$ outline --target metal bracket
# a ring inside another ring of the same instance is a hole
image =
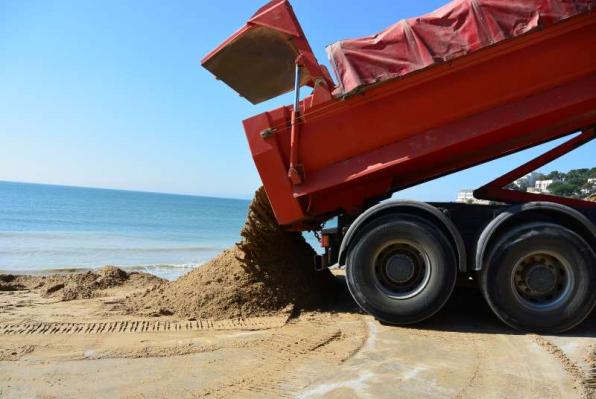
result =
[[[300,114],[300,92],[302,73],[300,64],[296,61],[295,70],[295,83],[294,92],[295,96],[294,101],[294,108],[291,115],[291,125],[290,148],[290,163],[288,172],[288,176],[292,183],[296,185],[301,184],[303,180],[302,169],[298,159],[299,155],[299,133],[298,118]]]
[[[481,187],[474,191],[474,197],[480,199],[511,203],[520,203],[538,201],[542,201],[583,208],[596,207],[596,203],[577,199],[561,197],[552,195],[536,194],[511,190],[503,188],[508,184],[519,178],[572,151],[596,138],[596,127],[592,127],[582,131],[579,135],[556,147]]]
[[[266,139],[272,137],[273,135],[276,131],[276,129],[272,128],[269,128],[262,130],[260,133],[261,138]]]

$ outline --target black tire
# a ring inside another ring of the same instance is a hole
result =
[[[346,279],[349,290],[354,299],[361,308],[383,322],[396,325],[417,323],[432,316],[442,308],[452,293],[457,275],[457,258],[453,247],[440,229],[424,219],[411,216],[397,216],[373,223],[358,236],[347,257]]]
[[[560,333],[571,329],[581,323],[596,306],[596,255],[588,243],[576,233],[560,225],[540,222],[517,227],[505,235],[492,247],[479,275],[480,288],[487,302],[497,316],[508,325],[519,330],[540,333]],[[534,270],[536,276],[542,273],[542,277],[534,277],[533,284],[531,274]]]

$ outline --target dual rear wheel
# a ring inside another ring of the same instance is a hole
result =
[[[581,236],[561,225],[540,222],[523,225],[513,229],[501,237],[489,253],[478,277],[481,290],[490,307],[501,320],[512,327],[520,330],[544,333],[558,333],[566,331],[578,325],[590,314],[596,303],[596,257],[592,248]]]
[[[562,226],[553,223],[537,222],[522,225],[512,229],[492,245],[481,271],[477,277],[482,292],[489,306],[502,321],[516,329],[545,333],[557,333],[571,329],[583,321],[596,306],[596,256],[593,249],[581,236]],[[421,217],[400,215],[399,217],[388,217],[372,223],[362,230],[348,254],[346,275],[349,290],[360,307],[381,321],[391,324],[411,324],[427,319],[439,311],[449,298],[455,285],[457,274],[457,253],[441,228]]]

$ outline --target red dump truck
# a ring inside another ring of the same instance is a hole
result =
[[[279,223],[294,231],[319,230],[325,254],[317,257],[317,268],[345,264],[348,288],[358,305],[385,323],[404,324],[419,322],[437,313],[449,298],[458,278],[476,279],[488,304],[500,319],[514,328],[545,333],[563,332],[579,324],[592,312],[596,303],[596,204],[580,200],[505,189],[511,182],[592,140],[596,134],[596,0],[455,0],[432,13],[401,21],[374,36],[337,42],[326,49],[338,83],[316,59],[288,1],[274,0],[263,7],[238,31],[201,61],[203,66],[253,104],[293,91],[295,103],[244,120],[244,127],[253,158]],[[400,190],[568,135],[570,140],[476,190],[474,197],[492,201],[489,205],[385,200]],[[325,222],[336,217],[337,228],[322,229]],[[301,96],[301,87],[312,88],[308,96]]]

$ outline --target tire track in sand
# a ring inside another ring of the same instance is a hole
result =
[[[536,335],[531,335],[532,340],[544,350],[556,358],[561,365],[569,375],[583,398],[592,399],[596,398],[594,390],[589,382],[590,380],[590,376],[583,373],[580,367],[573,361],[556,345],[542,336]]]
[[[485,356],[483,351],[480,347],[476,339],[473,339],[473,345],[475,354],[474,367],[470,376],[464,385],[454,397],[454,399],[462,399],[466,397],[466,393],[473,389],[477,387],[479,383],[479,378],[483,363],[485,362]]]
[[[593,346],[591,349],[589,354],[586,360],[587,362],[587,374],[584,380],[584,386],[587,392],[589,398],[596,398],[596,346]]]
[[[356,320],[352,319],[349,326],[328,317],[316,317],[292,322],[265,339],[250,343],[251,350],[261,354],[256,358],[255,368],[249,372],[232,377],[226,376],[195,395],[199,397],[207,396],[217,398],[240,397],[267,397],[286,398],[293,397],[307,386],[307,381],[315,380],[320,374],[315,366],[311,372],[300,366],[312,361],[323,361],[329,366],[338,365],[354,356],[366,342],[366,326],[360,318]]]
[[[221,330],[256,330],[282,327],[288,322],[288,314],[283,316],[261,317],[241,319],[209,320],[172,321],[166,320],[133,320],[102,322],[80,322],[76,323],[58,322],[0,323],[0,335],[26,335],[41,334],[45,335],[68,334],[107,334],[130,333],[161,332],[186,331]]]

